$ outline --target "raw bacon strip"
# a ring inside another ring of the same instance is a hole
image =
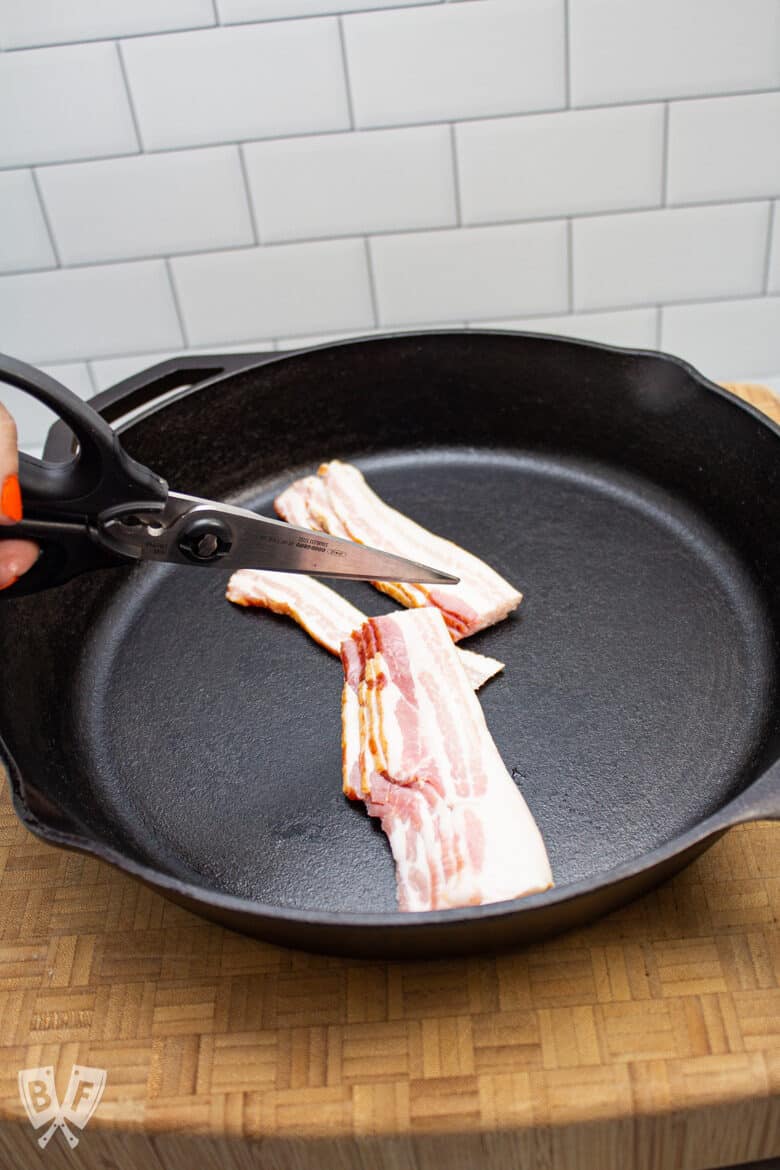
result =
[[[435,606],[441,610],[453,639],[458,640],[505,618],[522,601],[522,595],[508,582],[481,560],[450,541],[433,534],[386,504],[372,491],[357,468],[347,463],[334,461],[321,465],[317,476],[308,476],[296,481],[275,500],[278,515],[289,522],[341,535],[442,569],[460,577],[459,585],[451,586],[374,582],[375,586],[408,607]]]
[[[235,571],[228,582],[226,598],[237,605],[262,607],[293,618],[315,641],[333,654],[338,655],[341,642],[365,621],[365,615],[334,591],[305,575],[248,569]]]
[[[396,864],[398,903],[401,910],[420,911],[507,900],[549,888],[553,883],[547,852],[533,817],[500,757],[440,613],[430,607],[369,619],[343,643],[341,653],[345,676],[342,704],[343,789],[350,799],[362,798],[370,815],[378,818],[387,835]]]
[[[354,539],[333,507],[325,480],[319,476],[311,475],[296,481],[275,499],[275,509],[281,518],[300,527],[306,527],[349,539]],[[422,586],[409,583],[374,581],[373,586],[408,608],[420,607],[428,604],[427,596]]]
[[[366,616],[332,589],[305,575],[247,569],[234,572],[227,585],[226,598],[237,605],[262,607],[293,618],[318,643],[333,654],[339,656],[342,642],[366,621]],[[458,653],[472,688],[478,689],[503,669],[504,664],[493,658],[460,648]]]

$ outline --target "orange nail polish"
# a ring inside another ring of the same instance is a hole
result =
[[[0,590],[4,589],[9,588],[13,585],[19,580],[19,576],[14,576],[9,580],[0,585]]]
[[[22,500],[18,476],[14,474],[9,476],[4,480],[0,494],[0,509],[8,519],[16,523],[22,521]]]

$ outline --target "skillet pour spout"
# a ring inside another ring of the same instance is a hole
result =
[[[503,660],[506,670],[479,693],[489,727],[548,844],[556,887],[522,900],[422,914],[397,912],[392,860],[383,837],[340,795],[340,665],[282,617],[230,607],[223,599],[228,573],[146,564],[92,572],[38,596],[7,600],[0,608],[0,756],[8,769],[14,808],[27,827],[50,843],[95,855],[207,918],[282,945],[342,954],[419,958],[497,950],[584,924],[668,878],[735,824],[780,817],[780,407],[771,419],[673,357],[532,334],[458,331],[374,337],[282,355],[254,354],[172,359],[121,383],[91,402],[118,431],[127,454],[182,491],[273,513],[273,498],[290,480],[333,458],[352,460],[387,502],[483,557],[525,594],[518,614],[468,640],[470,648]],[[363,612],[384,613],[394,604],[359,582],[336,587]],[[71,436],[54,427],[44,457],[63,462],[71,451]]]

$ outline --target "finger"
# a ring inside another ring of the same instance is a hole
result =
[[[37,545],[29,541],[15,540],[0,541],[0,590],[10,586],[36,563],[39,553]]]
[[[22,502],[18,476],[17,432],[14,422],[7,410],[0,403],[0,524],[6,525],[17,523],[22,519]],[[7,587],[34,564],[38,555],[38,547],[29,541],[9,540],[0,542],[0,589]]]
[[[17,435],[15,423],[5,408],[0,403],[0,523],[17,523],[22,517],[21,493],[19,489],[18,470]]]

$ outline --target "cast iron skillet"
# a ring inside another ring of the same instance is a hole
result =
[[[268,512],[280,487],[330,456],[354,459],[386,500],[484,557],[525,592],[519,614],[468,643],[505,661],[507,670],[480,693],[488,724],[548,843],[557,888],[526,900],[427,914],[400,915],[395,909],[393,866],[383,835],[340,795],[340,665],[286,619],[232,607],[222,599],[227,574],[153,565],[89,574],[55,590],[0,606],[0,722],[16,811],[28,827],[48,841],[98,855],[207,917],[288,946],[362,955],[431,956],[509,946],[579,924],[624,902],[683,866],[733,824],[780,815],[780,709],[777,692],[780,615],[780,430],[673,358],[533,335],[493,333],[437,333],[368,339],[275,358],[262,355],[166,362],[95,400],[109,418],[169,394],[121,431],[125,448],[183,492],[247,502]],[[369,614],[393,605],[365,584],[342,590]],[[46,457],[63,456],[63,434],[54,428]]]

